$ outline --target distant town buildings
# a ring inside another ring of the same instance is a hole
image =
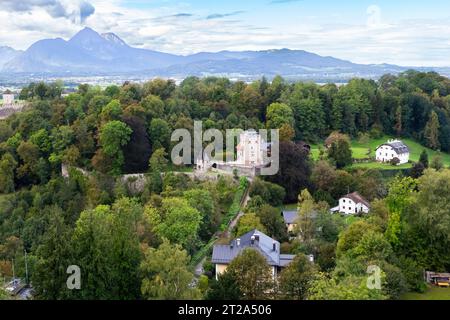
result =
[[[398,165],[408,163],[410,154],[410,150],[402,141],[398,140],[389,140],[388,142],[381,145],[376,149],[376,160],[380,162],[390,162],[394,160],[394,159],[398,159],[397,163]]]
[[[370,205],[368,201],[362,197],[358,192],[354,192],[344,196],[339,199],[339,205],[331,209],[331,212],[337,212],[348,215],[352,215],[364,213],[368,213],[370,209]]]

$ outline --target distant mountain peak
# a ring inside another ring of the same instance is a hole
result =
[[[103,38],[97,32],[92,29],[88,27],[85,27],[85,28],[81,30],[72,37],[69,41],[69,42],[74,43],[89,42],[103,40]]]
[[[126,42],[120,38],[120,37],[113,33],[102,33],[101,36],[108,41],[113,43],[116,44],[123,46],[128,46]]]
[[[373,78],[386,73],[399,73],[405,68],[388,65],[362,65],[331,57],[325,57],[303,50],[292,50],[285,48],[255,51],[235,51],[205,52],[184,56],[169,54],[130,46],[116,34],[110,32],[100,34],[91,28],[85,27],[74,35],[70,40],[66,41],[60,38],[39,40],[31,46],[24,52],[16,51],[0,47],[0,71],[11,73],[17,72],[26,73],[34,73],[39,72],[53,74],[67,73],[78,74],[91,74],[96,75],[126,73],[143,73],[149,76],[157,76],[182,78],[187,76],[226,75],[244,79],[260,78],[263,74],[269,78],[279,74],[289,79],[318,79],[325,82],[335,79],[345,79],[356,76]]]

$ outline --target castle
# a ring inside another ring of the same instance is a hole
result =
[[[239,142],[236,149],[237,153],[236,160],[227,162],[212,160],[205,154],[204,154],[202,159],[197,159],[196,165],[197,171],[206,171],[212,168],[232,173],[236,171],[240,174],[250,176],[256,176],[261,168],[266,166],[270,163],[265,159],[264,153],[268,154],[270,149],[270,144],[264,141],[260,134],[253,130],[248,130],[241,133],[239,137]]]

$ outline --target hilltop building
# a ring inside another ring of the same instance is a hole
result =
[[[261,168],[263,168],[270,163],[264,159],[264,152],[266,152],[269,157],[270,153],[270,143],[265,142],[261,135],[254,130],[249,130],[241,133],[239,138],[239,142],[236,149],[237,153],[236,160],[227,162],[211,159],[205,154],[201,158],[196,160],[196,167],[197,171],[204,172],[212,168],[217,169],[231,173],[236,170],[239,174],[247,176],[257,176]]]
[[[343,196],[339,200],[339,205],[336,207],[331,209],[331,212],[337,212],[349,215],[368,213],[370,209],[370,205],[368,201],[362,197],[359,193],[355,192]]]
[[[245,131],[240,134],[239,144],[237,146],[237,159],[235,162],[235,164],[250,166],[259,166],[264,165],[263,156],[263,152],[265,147],[267,150],[267,144],[263,140],[260,134],[253,130]]]
[[[7,90],[3,93],[2,97],[3,101],[3,105],[10,105],[14,104],[14,101],[15,97],[13,93],[11,91]]]
[[[398,159],[398,165],[408,163],[410,154],[410,150],[402,141],[398,140],[389,140],[388,142],[381,145],[376,149],[376,160],[380,162],[390,162],[395,159]]]

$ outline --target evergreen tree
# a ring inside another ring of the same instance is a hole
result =
[[[419,161],[423,166],[424,168],[428,168],[429,164],[428,152],[427,154],[426,150],[423,150],[420,155]]]
[[[435,111],[432,111],[430,117],[430,118],[425,127],[424,134],[424,136],[427,142],[427,146],[435,150],[439,149],[440,145],[439,138],[439,133],[440,125],[438,117]]]

